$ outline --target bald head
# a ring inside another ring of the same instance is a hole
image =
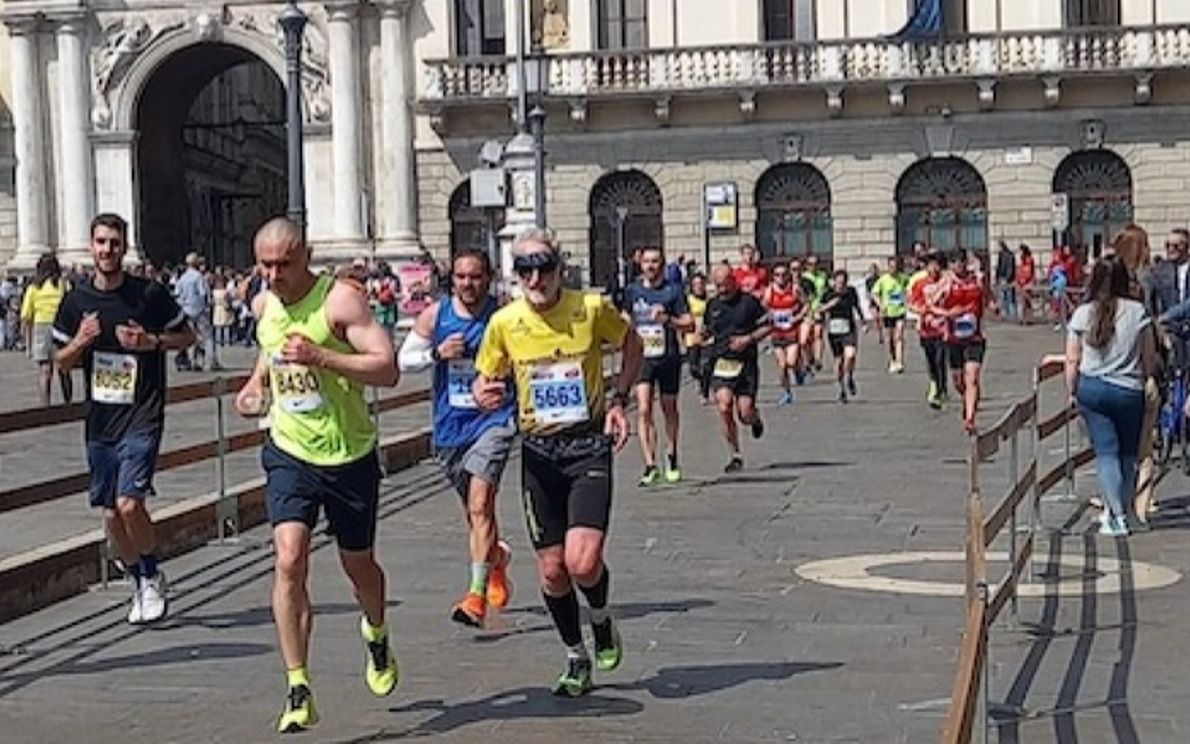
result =
[[[724,264],[717,264],[712,271],[712,281],[719,295],[730,298],[735,294],[738,288],[732,268]]]
[[[254,252],[262,277],[268,282],[270,289],[284,301],[300,298],[309,287],[314,278],[309,269],[310,252],[304,244],[301,229],[296,223],[284,217],[278,217],[268,221],[258,230],[254,240]]]
[[[266,222],[257,232],[254,241],[254,247],[258,250],[263,244],[275,247],[282,246],[289,247],[295,245],[300,246],[302,242],[302,232],[298,225],[286,217],[276,217]]]

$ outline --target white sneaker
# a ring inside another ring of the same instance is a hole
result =
[[[127,618],[127,623],[135,625],[140,624],[144,622],[142,601],[139,578],[134,575],[130,577],[132,587],[131,606]]]
[[[154,576],[141,581],[140,596],[142,623],[150,623],[158,621],[165,617],[168,608],[166,579],[164,573],[159,570]]]

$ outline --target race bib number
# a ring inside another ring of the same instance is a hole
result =
[[[130,405],[134,403],[138,368],[138,360],[135,355],[104,352],[96,352],[93,357],[91,384],[91,399],[96,402],[113,405]]]
[[[322,409],[325,404],[321,389],[321,379],[316,371],[302,365],[286,363],[275,359],[271,372],[276,402],[284,412],[296,414],[309,413]]]
[[[957,339],[967,339],[973,337],[976,333],[978,329],[978,319],[974,313],[966,313],[956,318],[954,322],[954,334]]]
[[[743,361],[721,358],[716,361],[714,368],[714,377],[722,379],[733,379],[739,376],[743,369],[744,365]]]
[[[905,292],[898,290],[889,293],[887,302],[891,305],[902,306],[905,304]]]
[[[462,409],[478,409],[472,390],[472,386],[476,377],[476,373],[473,360],[467,359],[449,360],[447,368],[448,402],[451,407]]]
[[[664,356],[666,352],[666,347],[665,330],[663,326],[652,324],[638,326],[637,330],[643,342],[645,358],[656,358]]]
[[[790,330],[794,327],[793,318],[793,312],[790,310],[777,310],[772,312],[772,319],[773,325],[776,329],[784,331]]]
[[[851,325],[850,320],[843,318],[830,318],[828,326],[828,333],[831,335],[845,335],[851,332]]]
[[[579,423],[587,421],[590,415],[585,381],[580,364],[576,362],[560,362],[535,365],[531,373],[530,392],[537,422],[543,424],[558,424]]]

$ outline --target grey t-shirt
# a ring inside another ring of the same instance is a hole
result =
[[[1082,347],[1082,359],[1079,369],[1080,375],[1100,378],[1114,385],[1143,391],[1144,383],[1141,362],[1141,346],[1142,332],[1151,325],[1151,319],[1141,302],[1121,298],[1117,303],[1115,322],[1115,332],[1110,343],[1104,348],[1093,348],[1086,339],[1093,322],[1095,303],[1086,303],[1076,309],[1068,325],[1070,338],[1078,340]]]

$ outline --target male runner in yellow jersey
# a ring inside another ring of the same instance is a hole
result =
[[[521,281],[525,295],[492,315],[474,365],[478,376],[472,389],[478,405],[485,410],[495,410],[502,403],[510,375],[516,383],[520,429],[523,433],[522,476],[526,517],[537,560],[544,600],[567,649],[567,665],[553,692],[577,698],[592,689],[591,660],[584,645],[574,584],[578,584],[589,604],[595,650],[595,664],[603,671],[615,670],[622,658],[622,642],[607,608],[610,575],[602,557],[612,497],[612,456],[628,442],[629,430],[622,406],[639,377],[643,356],[642,340],[604,297],[562,288],[562,258],[551,232],[534,229],[521,234],[513,244],[514,269]],[[602,364],[604,343],[621,349],[622,362],[613,397],[605,396]]]
[[[305,730],[318,722],[308,670],[312,618],[308,581],[311,532],[323,508],[338,545],[340,559],[363,613],[360,623],[366,651],[365,682],[374,695],[390,694],[398,681],[397,665],[389,645],[385,616],[385,575],[373,556],[381,473],[376,450],[377,436],[364,396],[364,385],[392,386],[398,378],[390,335],[377,323],[361,293],[328,275],[317,276],[309,269],[310,253],[298,226],[284,217],[267,222],[256,234],[254,246],[258,266],[270,289],[253,300],[261,352],[255,370],[237,396],[235,406],[243,416],[261,415],[269,397],[270,434],[261,454],[267,477],[267,500],[275,553],[273,611],[287,673],[288,694],[277,727],[283,734]]]

